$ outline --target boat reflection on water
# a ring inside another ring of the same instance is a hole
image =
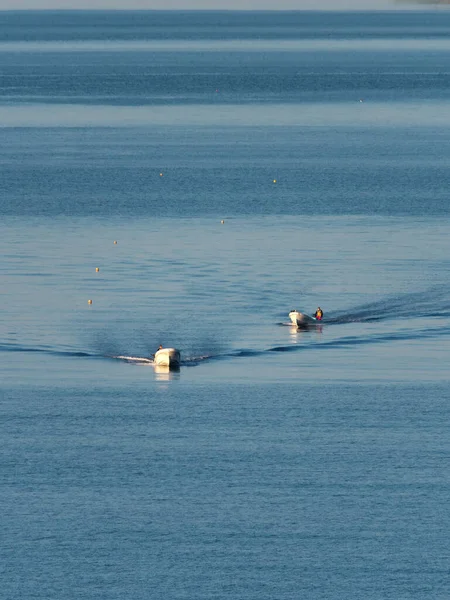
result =
[[[154,365],[155,379],[161,381],[166,381],[180,378],[180,366],[176,367],[172,366],[172,367],[160,365]]]
[[[323,329],[322,324],[316,324],[315,326],[310,328],[298,327],[295,325],[291,325],[289,328],[291,337],[293,342],[296,343],[303,337],[311,337],[311,333],[315,333],[321,336]]]

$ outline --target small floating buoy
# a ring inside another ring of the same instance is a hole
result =
[[[159,176],[162,177],[163,175],[162,171],[161,173],[160,171]]]
[[[92,305],[92,299],[89,299],[88,302],[89,305]]]
[[[97,271],[95,272],[99,272],[99,268],[97,266],[95,270]]]
[[[225,221],[223,220],[221,220],[221,224],[224,224]]]
[[[275,179],[274,178],[273,183],[277,183],[277,180]]]
[[[117,241],[115,239],[114,242],[115,246],[117,243]]]

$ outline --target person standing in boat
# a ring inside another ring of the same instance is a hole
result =
[[[321,308],[319,307],[318,307],[314,315],[315,319],[321,321],[323,317],[323,312]]]

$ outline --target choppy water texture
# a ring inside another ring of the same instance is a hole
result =
[[[1,587],[4,598],[182,598],[443,599],[449,594],[448,538],[449,450],[450,269],[448,80],[450,13],[443,11],[418,13],[0,13],[0,125],[1,129],[0,270],[3,303],[0,324],[0,419],[3,540],[0,550]],[[156,369],[151,358],[160,343],[181,349],[180,370]],[[305,331],[288,324],[292,308],[312,313],[320,303],[325,315],[323,323]]]

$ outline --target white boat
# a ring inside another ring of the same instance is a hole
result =
[[[289,313],[290,321],[296,326],[300,328],[306,328],[321,323],[317,319],[306,314],[298,311],[294,310]]]
[[[172,348],[161,348],[155,353],[154,358],[154,364],[158,366],[162,366],[171,368],[175,368],[179,367],[180,363],[180,353],[178,349]]]
[[[180,372],[180,368],[177,366],[169,366],[153,365],[156,380],[161,381],[169,381],[173,379],[178,376]]]

